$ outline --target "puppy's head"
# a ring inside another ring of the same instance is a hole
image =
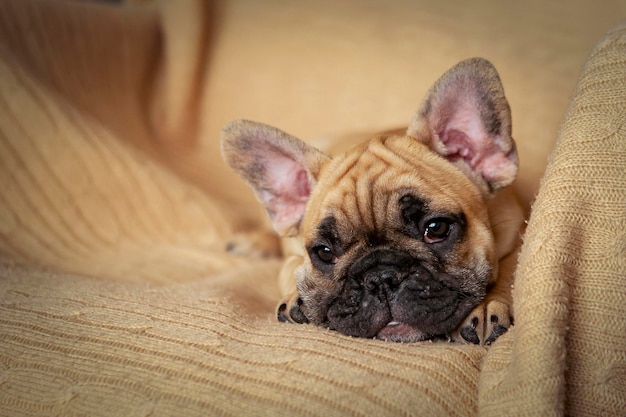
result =
[[[376,337],[400,341],[421,340],[452,331],[483,298],[497,266],[494,243],[485,202],[499,189],[511,183],[517,174],[517,156],[511,134],[510,113],[498,75],[490,63],[482,59],[471,59],[460,63],[444,74],[432,87],[405,134],[379,136],[341,155],[332,158],[278,129],[250,121],[234,121],[224,128],[222,141],[225,159],[251,186],[267,210],[277,232],[284,236],[301,235],[308,258],[296,272],[301,312],[312,322],[357,337]]]

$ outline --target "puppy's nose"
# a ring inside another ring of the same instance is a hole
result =
[[[365,287],[369,290],[373,290],[382,286],[391,287],[397,286],[402,280],[402,277],[400,273],[397,269],[388,267],[384,269],[377,269],[369,271],[365,274],[364,279],[364,283]]]
[[[379,271],[390,270],[394,270],[402,268],[406,269],[407,268],[414,263],[414,260],[408,253],[401,251],[385,249],[376,249],[364,255],[355,262],[350,268],[349,273],[353,276],[362,276],[369,271],[377,270]]]

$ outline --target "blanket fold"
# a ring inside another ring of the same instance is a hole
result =
[[[583,70],[542,183],[541,190],[533,207],[516,276],[514,299],[516,314],[515,330],[491,350],[485,359],[481,375],[479,404],[482,415],[525,415],[546,416],[557,415],[620,416],[626,408],[626,292],[626,112],[626,22],[611,30],[592,52]]]

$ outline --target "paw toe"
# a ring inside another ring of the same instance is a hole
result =
[[[309,320],[306,316],[302,311],[300,307],[303,301],[299,298],[295,301],[297,302],[290,301],[282,303],[277,307],[277,318],[279,322],[289,322],[293,323],[304,324],[309,323]]]
[[[458,340],[467,343],[481,345],[490,345],[508,330],[512,323],[512,318],[510,315],[510,308],[508,304],[498,301],[493,300],[475,308],[452,335],[452,340]]]
[[[287,311],[287,303],[282,303],[278,306],[277,311],[277,320],[280,322],[289,322],[290,320],[287,314],[284,313]]]
[[[475,327],[469,326],[465,326],[467,327],[463,327],[460,331],[460,335],[466,342],[474,344],[480,344],[480,339],[477,332],[476,331]]]
[[[504,326],[498,324],[493,327],[488,337],[485,341],[485,345],[490,345],[499,337],[508,331],[508,328]]]
[[[474,344],[481,344],[482,316],[482,310],[478,309],[471,314],[465,320],[458,330],[458,335],[464,342]],[[479,313],[481,314],[479,317]]]
[[[298,297],[296,304],[291,307],[289,311],[289,314],[293,321],[300,324],[304,324],[309,323],[309,320],[300,308],[302,304],[302,299]]]
[[[487,306],[486,316],[490,318],[486,325],[485,334],[486,338],[484,342],[485,345],[490,345],[500,336],[507,332],[512,322],[512,318],[510,315],[510,308],[507,304],[497,301],[492,301]]]

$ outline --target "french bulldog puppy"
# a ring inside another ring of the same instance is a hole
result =
[[[409,342],[440,338],[474,344],[491,344],[511,326],[513,314],[510,294],[525,214],[510,187],[518,172],[518,159],[511,133],[511,113],[498,75],[491,63],[479,57],[463,61],[449,70],[433,85],[406,131],[382,134],[333,157],[274,127],[245,120],[232,121],[223,129],[222,146],[224,160],[250,185],[267,211],[279,236],[297,236],[301,251],[286,258],[280,279],[285,290],[285,301],[278,306],[278,320],[320,325],[351,336]]]

